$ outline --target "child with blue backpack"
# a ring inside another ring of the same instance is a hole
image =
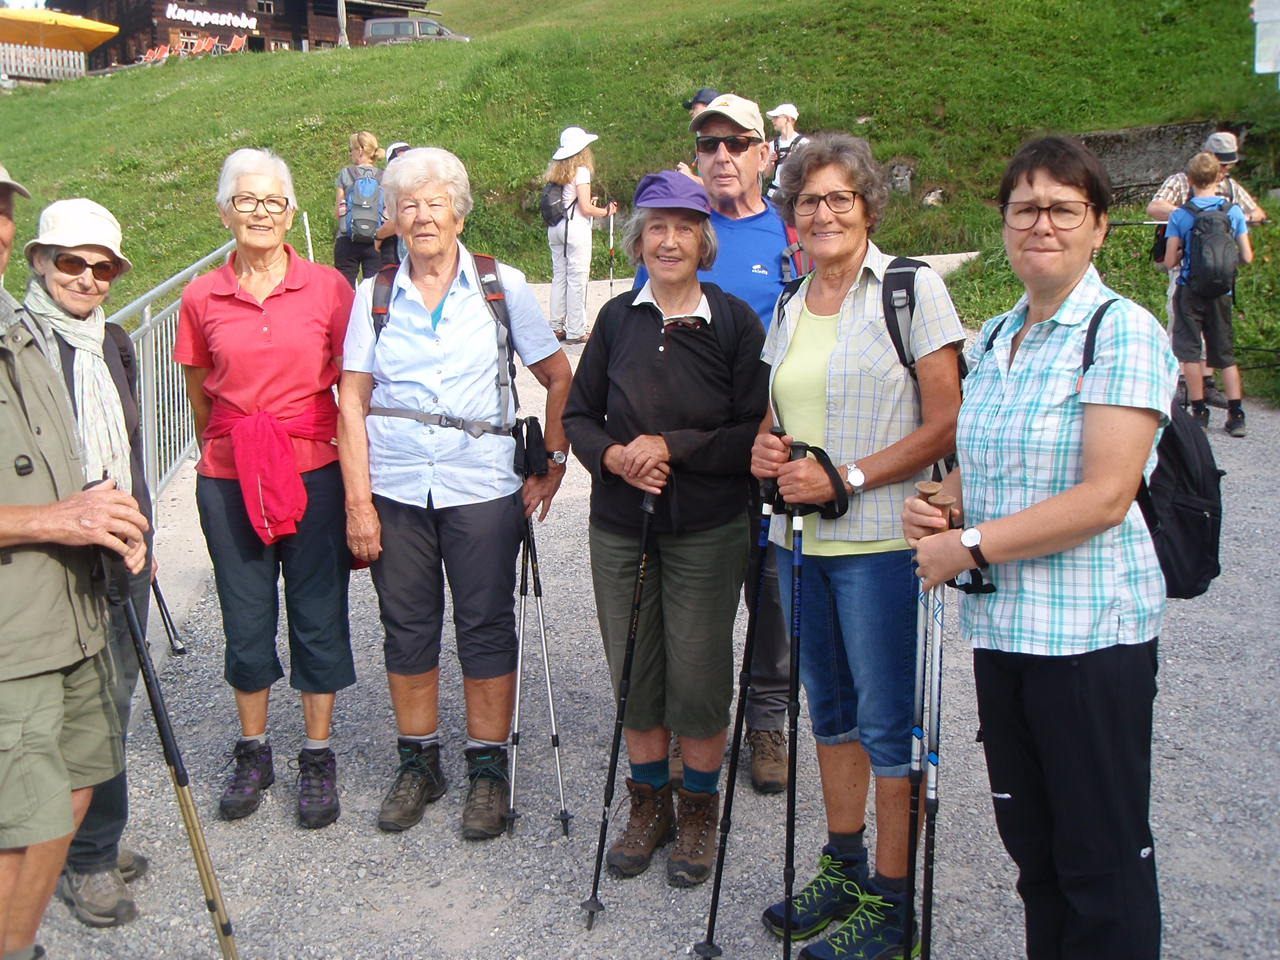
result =
[[[1232,318],[1233,292],[1237,265],[1252,262],[1253,253],[1245,217],[1239,206],[1216,194],[1218,183],[1226,175],[1222,164],[1215,155],[1206,151],[1193,156],[1186,170],[1193,195],[1185,205],[1173,211],[1168,220],[1165,267],[1179,270],[1175,300],[1175,319],[1170,332],[1173,351],[1182,367],[1194,419],[1207,430],[1210,415],[1200,373],[1201,336],[1204,341],[1209,366],[1221,370],[1229,406],[1224,431],[1235,438],[1247,435],[1242,404],[1242,381],[1235,357]]]

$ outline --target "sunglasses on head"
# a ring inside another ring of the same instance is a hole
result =
[[[53,257],[54,266],[61,272],[68,275],[78,277],[88,268],[95,279],[102,282],[110,282],[120,275],[123,265],[115,259],[100,261],[92,263],[79,256],[66,252],[60,252]]]
[[[695,140],[697,152],[701,154],[715,154],[722,143],[729,153],[735,155],[741,155],[752,146],[763,143],[761,138],[750,136],[736,135],[732,136],[697,136]]]

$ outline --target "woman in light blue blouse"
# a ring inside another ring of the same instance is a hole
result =
[[[1019,871],[1018,891],[1025,905],[1027,954],[1031,960],[1149,960],[1159,956],[1160,912],[1151,832],[1148,824],[1152,707],[1166,584],[1134,494],[1155,463],[1154,446],[1172,401],[1177,369],[1165,335],[1150,313],[1107,288],[1090,262],[1105,238],[1111,185],[1097,157],[1072,139],[1050,136],[1025,144],[1005,171],[999,194],[1008,259],[1026,292],[1012,310],[987,322],[974,344],[957,431],[958,467],[943,484],[959,500],[951,519],[918,500],[907,501],[903,526],[927,588],[979,567],[995,592],[965,594],[961,604],[961,631],[972,641],[980,724],[999,832]],[[1081,371],[1086,333],[1095,315],[1100,316],[1092,366]]]

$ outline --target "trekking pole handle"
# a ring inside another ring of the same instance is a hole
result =
[[[951,509],[956,502],[956,498],[942,493],[943,485],[939,481],[928,480],[916,482],[915,487],[917,498],[942,510],[947,523],[949,529],[953,525]]]
[[[653,492],[645,492],[640,508],[645,513],[651,516],[655,514],[656,496]]]

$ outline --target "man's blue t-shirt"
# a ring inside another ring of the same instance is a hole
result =
[[[1166,231],[1166,238],[1178,238],[1182,243],[1182,258],[1178,284],[1186,285],[1189,276],[1190,262],[1189,237],[1195,220],[1194,216],[1180,206],[1170,214]],[[1192,197],[1190,202],[1200,209],[1214,209],[1226,206],[1234,237],[1238,237],[1248,232],[1247,221],[1240,207],[1221,197]]]
[[[699,279],[709,281],[748,303],[756,313],[766,330],[771,322],[775,304],[785,282],[782,273],[782,252],[788,245],[785,224],[774,206],[766,200],[766,209],[760,213],[743,218],[731,219],[713,210],[710,217],[717,237],[719,251],[712,269],[698,272]],[[634,285],[637,290],[648,280],[647,271],[642,263],[638,267]]]

